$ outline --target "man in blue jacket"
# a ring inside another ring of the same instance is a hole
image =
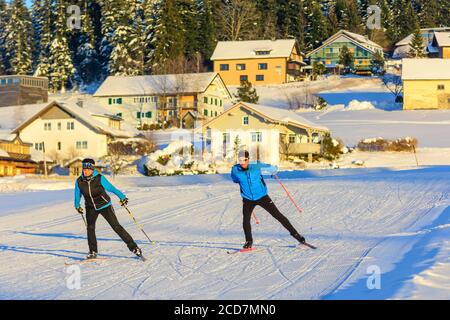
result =
[[[120,191],[116,188],[102,175],[97,172],[94,167],[96,161],[87,158],[82,161],[83,172],[76,181],[75,186],[75,194],[74,205],[76,210],[83,215],[83,210],[80,205],[81,194],[85,200],[87,224],[87,233],[89,249],[89,255],[85,258],[90,259],[96,258],[98,250],[97,247],[97,241],[95,231],[96,221],[100,213],[104,217],[113,229],[127,245],[130,251],[140,257],[142,256],[142,252],[133,239],[123,227],[119,224],[112,205],[111,199],[106,191],[114,193],[120,200],[122,207],[128,203],[128,198]]]
[[[251,230],[251,216],[254,208],[258,205],[265,209],[287,229],[293,237],[301,243],[305,243],[305,238],[298,233],[286,217],[281,213],[268,195],[267,187],[261,173],[261,168],[273,174],[276,173],[277,168],[268,164],[260,163],[249,163],[249,151],[241,151],[238,155],[239,164],[234,165],[231,171],[231,177],[234,183],[239,183],[240,187],[240,192],[243,199],[243,225],[246,241],[243,247],[245,249],[251,249],[253,242]]]

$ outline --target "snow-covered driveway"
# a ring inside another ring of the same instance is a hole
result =
[[[101,217],[96,224],[100,253],[109,259],[99,264],[81,264],[81,289],[67,289],[66,279],[70,276],[64,262],[82,258],[86,254],[87,244],[83,222],[72,207],[72,190],[20,192],[0,194],[0,299],[327,299],[352,298],[437,298],[448,299],[450,295],[448,259],[450,215],[450,167],[436,167],[408,171],[390,171],[386,169],[368,169],[288,173],[279,175],[304,211],[299,216],[276,181],[268,179],[269,192],[281,210],[318,250],[292,247],[296,243],[281,226],[259,207],[255,213],[261,221],[260,225],[253,224],[255,245],[264,250],[252,253],[227,255],[227,250],[240,247],[244,239],[241,224],[241,201],[238,187],[222,175],[191,177],[138,178],[120,178],[114,183],[124,190],[130,199],[130,207],[149,235],[159,243],[155,246],[149,245],[123,209],[116,205],[116,212],[121,222],[139,242],[149,260],[145,263],[136,260]],[[381,290],[369,290],[366,285],[369,265],[381,269]]]

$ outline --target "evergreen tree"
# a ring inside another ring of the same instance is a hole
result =
[[[33,33],[30,13],[22,0],[15,0],[11,3],[9,20],[6,26],[6,41],[5,45],[6,51],[6,57],[9,63],[9,68],[8,72],[14,74],[30,74],[32,70],[32,61]]]
[[[216,45],[217,41],[215,21],[213,11],[213,5],[212,0],[200,0],[198,9],[199,15],[200,25],[198,35],[198,43],[200,51],[203,57],[207,59],[211,57]]]
[[[114,2],[119,6],[117,9],[122,8],[122,13],[119,19],[116,20],[117,26],[111,39],[111,44],[112,50],[110,56],[108,71],[110,75],[135,75],[142,74],[142,40],[142,35],[138,18],[140,7],[138,2],[128,3],[131,1],[122,0]]]
[[[56,0],[55,36],[50,46],[49,65],[49,87],[52,92],[60,91],[64,92],[67,86],[70,84],[75,71],[72,61],[72,59],[67,40],[66,11],[66,4],[64,0]]]
[[[414,33],[413,36],[412,40],[410,44],[410,50],[408,54],[410,57],[415,58],[420,58],[424,57],[423,39],[422,38],[421,32],[419,28],[417,28]]]
[[[152,68],[161,69],[162,65],[168,60],[176,59],[183,55],[184,51],[184,33],[181,27],[182,25],[182,21],[179,13],[177,9],[175,0],[159,0],[157,4],[157,12],[156,16],[155,27],[152,34],[151,43],[154,49],[150,52],[150,61]]]
[[[420,11],[419,18],[421,27],[426,28],[430,28],[439,26],[439,1],[437,0],[421,0],[420,3]],[[449,7],[450,6],[450,2],[448,2]]]
[[[277,5],[276,0],[256,0],[256,8],[258,12],[258,20],[257,24],[258,28],[258,39],[272,39],[277,37]]]
[[[383,70],[385,62],[383,54],[382,54],[377,51],[374,55],[371,62],[371,65],[374,70],[375,68],[377,72],[379,72]]]
[[[6,61],[6,52],[5,48],[6,36],[6,26],[8,22],[8,9],[5,0],[0,0],[0,75],[2,75],[6,74],[6,68],[7,70]]]
[[[315,0],[305,0],[304,5],[305,13],[304,11],[305,21],[305,29],[304,33],[305,37],[305,49],[310,50],[319,47],[325,39],[326,40],[329,36],[329,32],[330,28],[327,20],[324,16],[320,4]]]
[[[36,45],[35,58],[35,75],[39,76],[48,77],[49,75],[49,69],[50,47],[53,36],[53,29],[52,2],[51,0],[36,0],[33,6],[33,21],[35,28],[36,35],[35,36]]]
[[[89,84],[93,82],[98,81],[102,78],[102,71],[101,65],[98,59],[98,54],[95,46],[96,46],[93,24],[89,9],[88,0],[84,0],[84,4],[83,13],[81,19],[81,23],[82,23],[79,37],[77,39],[77,45],[74,62],[77,70],[77,75],[81,84]]]
[[[197,13],[197,8],[195,0],[176,0],[176,7],[180,17],[181,23],[180,27],[183,34],[184,50],[184,54],[188,59],[193,57],[199,50],[199,40],[198,36],[199,28],[199,17]]]
[[[353,53],[351,53],[347,46],[344,45],[341,50],[339,58],[339,64],[342,64],[346,69],[353,68],[354,64],[354,57]]]
[[[241,84],[235,96],[239,101],[257,104],[259,100],[259,96],[257,94],[256,90],[249,81],[241,81]]]

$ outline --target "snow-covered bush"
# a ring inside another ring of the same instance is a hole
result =
[[[404,152],[402,151],[412,152],[417,146],[418,142],[416,138],[409,137],[392,140],[388,140],[381,137],[376,138],[364,139],[358,142],[357,148],[361,151],[367,151],[372,152],[379,151],[383,151]]]
[[[212,163],[213,163],[212,155],[205,153],[202,160],[198,160],[193,157],[193,151],[194,151],[192,143],[181,140],[179,141],[175,141],[171,143],[164,149],[155,151],[148,156],[148,161],[144,166],[146,175],[150,176],[171,175],[201,174],[208,173],[217,173]]]
[[[338,159],[343,152],[345,146],[344,145],[341,139],[335,139],[328,135],[327,134],[322,141],[323,147],[323,157],[327,160],[332,161]]]

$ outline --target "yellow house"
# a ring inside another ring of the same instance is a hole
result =
[[[321,142],[323,137],[329,133],[329,129],[315,124],[305,119],[292,111],[268,106],[239,102],[218,117],[204,124],[201,129],[204,144],[203,149],[211,153],[215,159],[222,159],[227,162],[233,162],[237,148],[246,149],[250,152],[252,159],[259,160],[277,165],[280,160],[291,160],[302,155],[308,155],[310,162],[312,158],[312,154],[321,154]]]
[[[436,32],[435,31],[433,40],[432,45],[433,48],[436,48],[436,51],[438,51],[438,57],[441,58],[446,59],[450,59],[450,32]]]
[[[144,124],[154,124],[166,121],[172,121],[174,125],[192,129],[195,121],[201,121],[208,120],[221,114],[226,104],[231,104],[232,97],[221,77],[217,72],[203,73],[157,75],[135,76],[110,76],[103,82],[94,95],[101,105],[107,108],[112,112],[120,116],[126,121],[132,123],[138,127]]]
[[[403,59],[402,66],[403,94],[403,109],[407,110],[416,109],[450,109],[450,59]]]
[[[303,74],[302,67],[306,65],[303,61],[303,53],[301,52],[295,39],[281,39],[277,40],[262,40],[240,41],[222,41],[218,42],[211,59],[214,64],[214,71],[221,75],[226,85],[231,85],[235,86],[240,85],[240,82],[246,80],[255,85],[264,84],[281,84],[302,79]]]

